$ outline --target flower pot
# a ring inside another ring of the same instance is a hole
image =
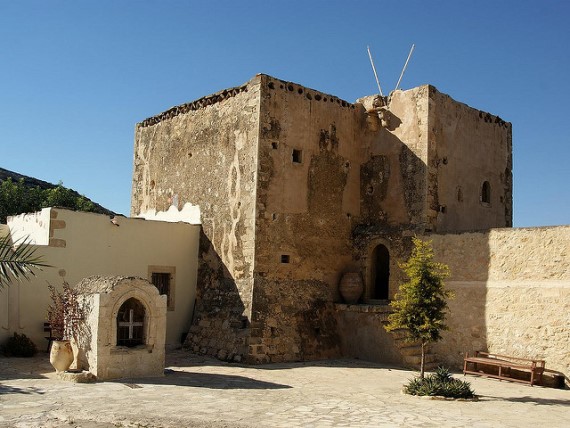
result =
[[[52,343],[50,355],[50,362],[57,372],[62,372],[68,370],[74,360],[73,352],[71,344],[69,340],[65,340],[57,341],[57,340]]]
[[[364,288],[362,280],[360,273],[354,272],[348,272],[343,275],[339,285],[339,291],[344,301],[349,304],[356,304],[360,298],[363,292]]]

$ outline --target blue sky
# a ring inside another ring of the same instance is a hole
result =
[[[570,100],[570,2],[562,1],[307,1],[74,1],[0,1],[0,167],[55,183],[59,181],[111,209],[129,215],[135,124],[170,107],[246,81],[261,72],[339,96],[349,101],[377,91],[365,48],[370,44],[384,92],[393,89],[412,43],[417,46],[401,86],[405,89],[428,83],[457,100],[499,116],[513,123],[514,166],[514,226],[570,224],[570,132],[569,128]]]

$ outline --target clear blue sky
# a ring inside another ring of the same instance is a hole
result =
[[[412,42],[417,46],[401,86],[405,89],[429,83],[457,100],[499,116],[513,123],[514,166],[514,226],[570,224],[570,2],[560,1],[303,1],[57,1],[0,1],[0,167],[55,183],[59,181],[111,209],[129,215],[135,123],[171,107],[246,81],[261,72],[339,96],[349,101],[377,91],[365,47],[370,44],[385,93],[394,87]]]

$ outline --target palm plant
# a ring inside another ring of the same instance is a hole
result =
[[[23,279],[30,280],[30,276],[35,276],[34,270],[50,266],[44,262],[41,256],[36,254],[36,249],[23,239],[12,244],[9,236],[0,237],[0,290],[16,281]]]

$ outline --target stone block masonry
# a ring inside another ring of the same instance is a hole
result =
[[[570,341],[570,247],[570,226],[511,229],[493,229],[489,231],[457,234],[431,235],[437,260],[449,265],[452,275],[446,285],[455,291],[456,297],[450,301],[449,331],[444,333],[444,340],[434,346],[434,350],[446,364],[460,367],[464,353],[480,350],[526,358],[538,358],[546,360],[547,369],[558,370],[568,375],[570,371],[570,354],[567,347]]]

